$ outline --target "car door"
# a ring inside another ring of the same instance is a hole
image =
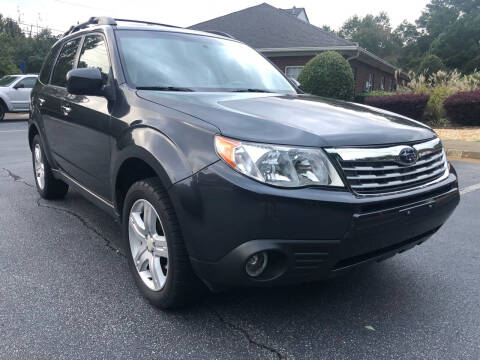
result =
[[[57,167],[71,175],[71,169],[72,165],[68,162],[68,144],[75,135],[71,130],[68,124],[68,117],[62,109],[62,105],[67,94],[66,87],[66,73],[74,67],[82,37],[78,37],[64,42],[57,57],[52,73],[49,79],[49,83],[42,88],[38,95],[39,106],[40,106],[46,142],[48,147]]]
[[[12,109],[15,111],[28,111],[29,109],[30,95],[31,91],[35,84],[37,80],[36,76],[28,76],[24,77],[11,86],[10,91],[9,97],[11,100]]]
[[[59,149],[61,157],[66,162],[63,166],[67,169],[69,174],[90,190],[105,199],[110,200],[109,182],[110,154],[110,138],[109,134],[110,124],[109,102],[104,96],[95,96],[73,95],[67,92],[62,101],[61,107],[64,117],[64,131],[68,138]],[[99,69],[102,75],[104,85],[106,85],[110,71],[110,63],[105,39],[102,33],[92,33],[85,36],[80,46],[80,51],[78,57],[78,68],[94,67]]]

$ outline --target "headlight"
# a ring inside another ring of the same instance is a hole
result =
[[[243,174],[262,182],[281,187],[298,187],[314,185],[343,187],[344,183],[322,149],[305,148],[286,146],[243,142],[216,135],[215,140],[215,148],[222,159],[235,169]]]

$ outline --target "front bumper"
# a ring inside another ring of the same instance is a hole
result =
[[[378,261],[408,249],[425,241],[441,227],[459,203],[459,194],[456,174],[453,168],[448,178],[429,187],[404,194],[364,198],[358,197],[349,192],[314,188],[292,189],[280,189],[264,185],[235,172],[222,162],[218,162],[201,171],[194,176],[174,185],[170,191],[194,270],[200,278],[214,288],[218,286],[248,285],[259,286],[292,283],[327,278],[358,265],[373,261]],[[246,259],[259,251],[268,251],[271,268],[258,278],[249,277],[245,271]]]

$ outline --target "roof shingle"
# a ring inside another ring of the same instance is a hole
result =
[[[257,49],[266,48],[314,47],[339,46],[354,46],[356,44],[342,38],[301,20],[281,9],[278,9],[266,3],[248,8],[216,18],[190,26],[190,29],[200,30],[204,31],[215,30],[225,32]]]

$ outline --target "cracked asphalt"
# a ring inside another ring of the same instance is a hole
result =
[[[112,358],[213,359],[480,359],[480,186],[480,163],[454,162],[464,190],[461,203],[452,217],[436,235],[422,245],[388,260],[356,271],[347,276],[319,283],[270,289],[235,289],[219,294],[211,294],[199,304],[179,312],[163,312],[151,307],[136,290],[121,247],[119,227],[110,217],[71,190],[63,201],[42,201],[35,190],[25,121],[5,121],[0,124],[0,359],[108,359]]]

